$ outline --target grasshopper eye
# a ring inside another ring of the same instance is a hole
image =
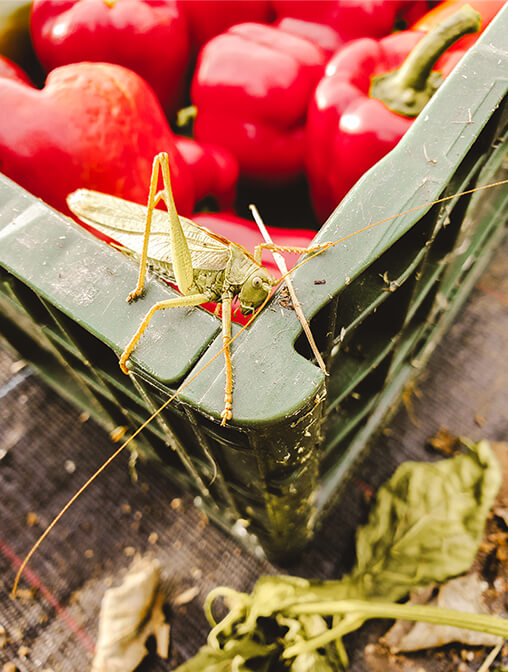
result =
[[[257,289],[258,288],[262,286],[262,280],[259,276],[255,276],[252,280],[252,286]]]

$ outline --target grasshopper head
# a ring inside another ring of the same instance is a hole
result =
[[[271,289],[276,283],[274,279],[266,269],[262,267],[257,267],[246,279],[238,296],[241,313],[245,315],[251,314],[260,306],[270,293]]]

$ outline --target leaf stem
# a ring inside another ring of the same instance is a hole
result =
[[[298,616],[302,614],[318,614],[322,616],[336,614],[355,614],[359,620],[366,620],[372,618],[389,618],[413,621],[420,621],[440,625],[445,625],[488,633],[508,639],[508,620],[488,614],[478,614],[466,613],[432,606],[374,602],[369,602],[362,600],[343,600],[337,601],[309,603],[290,607],[286,612],[291,616]],[[341,623],[339,625],[316,637],[289,647],[282,654],[283,658],[291,658],[302,653],[311,651],[323,646],[345,633],[341,632]]]

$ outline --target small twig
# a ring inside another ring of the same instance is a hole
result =
[[[504,641],[501,641],[491,650],[488,656],[487,656],[478,670],[478,672],[487,672],[497,656],[503,647]]]
[[[435,164],[437,163],[437,160],[429,157],[427,153],[426,147],[424,143],[423,147],[423,151],[426,161],[430,163]]]
[[[313,337],[309,324],[305,316],[301,305],[298,299],[291,280],[288,274],[288,269],[284,257],[278,252],[272,249],[272,254],[281,274],[285,276],[285,280],[292,302],[294,309],[298,316],[303,329],[306,335],[313,353],[319,366],[326,376],[328,375],[325,364]],[[257,210],[256,206],[251,204],[250,209],[261,233],[266,243],[274,244]]]

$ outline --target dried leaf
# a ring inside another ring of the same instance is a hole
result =
[[[503,520],[508,527],[508,442],[498,442],[491,444],[492,448],[500,464],[503,480],[501,487],[493,507],[494,514]]]
[[[386,634],[381,641],[389,647],[392,652],[411,651],[441,646],[453,642],[458,642],[470,645],[477,645],[494,646],[502,640],[498,637],[479,632],[440,625],[439,626],[421,622],[411,623],[407,621],[397,621],[394,625]],[[427,604],[469,613],[488,613],[483,600],[483,594],[489,585],[476,574],[471,574],[453,579],[442,585],[436,596],[430,598],[428,589],[413,592],[408,603],[415,604]],[[424,598],[422,602],[422,592]]]
[[[92,672],[130,672],[136,668],[147,653],[145,643],[148,637],[152,635],[156,638],[158,656],[167,657],[169,645],[169,626],[165,621],[165,617],[162,609],[164,598],[159,589],[160,565],[156,559],[138,557],[134,560],[121,585],[107,590],[102,601],[99,623],[99,631],[96,652],[92,665]]]
[[[460,438],[452,434],[447,428],[441,427],[436,435],[429,440],[429,444],[436,450],[445,455],[455,455],[461,448]]]

